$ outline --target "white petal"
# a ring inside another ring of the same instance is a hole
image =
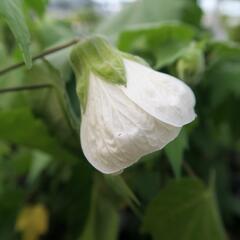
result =
[[[192,91],[186,84],[179,80],[167,74],[162,73],[152,70],[152,69],[135,62],[134,61],[124,60],[125,65],[127,74],[127,87],[122,86],[123,91],[128,97],[140,107],[147,112],[158,119],[164,122],[177,127],[181,127],[189,122],[193,121],[196,116],[194,111],[195,99],[194,95]]]
[[[86,110],[82,117],[81,130],[81,143],[83,151],[86,157],[91,164],[100,171],[104,173],[115,173],[131,165],[138,160],[142,156],[162,148],[179,134],[180,128],[171,126],[162,122],[145,112],[129,99],[122,91],[120,86],[108,83],[91,74],[89,85],[88,100]]]

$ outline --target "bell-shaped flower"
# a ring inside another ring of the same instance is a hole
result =
[[[119,172],[138,161],[143,156],[163,148],[167,144],[177,137],[183,125],[190,123],[196,116],[194,111],[195,99],[193,92],[185,83],[169,75],[155,71],[145,64],[138,58],[120,52],[112,47],[103,39],[99,37],[93,37],[79,44],[72,50],[71,57],[71,61],[77,77],[77,91],[80,98],[82,109],[81,133],[80,133],[83,152],[90,163],[97,169],[102,172],[107,174]]]

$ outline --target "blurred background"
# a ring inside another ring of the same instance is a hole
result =
[[[91,167],[82,153],[78,134],[70,123],[69,116],[74,116],[79,124],[81,118],[79,101],[75,91],[76,80],[69,62],[70,46],[35,61],[31,70],[25,67],[14,70],[0,71],[0,240],[171,240],[211,240],[240,240],[240,40],[240,0],[56,0],[11,0],[16,7],[12,19],[18,19],[20,24],[15,27],[3,18],[0,19],[0,70],[23,60],[22,52],[18,45],[25,46],[29,30],[31,37],[30,52],[34,56],[42,52],[70,42],[77,37],[81,39],[88,35],[101,34],[122,51],[140,56],[156,70],[176,76],[189,85],[196,95],[196,104],[197,120],[182,129],[179,137],[162,150],[144,157],[135,165],[125,170],[121,176],[104,176]],[[33,85],[45,85],[36,90],[16,91],[16,88]],[[0,11],[0,17],[5,15]]]
[[[240,4],[238,0],[198,0],[197,3],[200,6],[204,13],[203,19],[202,19],[204,26],[209,27],[213,31],[217,38],[222,39],[226,38],[227,35],[223,28],[222,23],[224,22],[224,18],[227,18],[228,23],[231,27],[235,27],[239,23],[240,13]],[[137,0],[90,0],[92,1],[84,0],[52,0],[49,5],[48,12],[53,18],[62,18],[66,17],[66,15],[79,12],[79,8],[84,8],[91,9],[101,16],[112,14],[118,12],[128,4]]]

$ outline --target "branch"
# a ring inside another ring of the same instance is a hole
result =
[[[35,84],[33,85],[27,85],[19,87],[12,87],[0,89],[0,94],[13,92],[22,91],[37,90],[45,88],[50,88],[53,86],[50,84]]]
[[[61,50],[69,47],[79,42],[79,39],[77,38],[70,41],[69,42],[62,45],[60,45],[56,47],[51,48],[45,51],[40,54],[33,57],[32,60],[33,62],[37,60],[53,53],[57,52]],[[0,76],[7,74],[9,72],[22,67],[26,65],[25,64],[22,60],[22,62],[15,64],[1,70],[0,71]]]

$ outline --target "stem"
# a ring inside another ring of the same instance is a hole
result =
[[[18,87],[12,87],[0,89],[0,94],[5,93],[15,92],[19,91],[23,91],[36,90],[46,88],[50,88],[53,86],[50,84],[35,84],[33,85],[29,85]]]
[[[194,178],[198,178],[197,174],[196,174],[192,168],[188,163],[189,162],[183,161],[183,167],[185,171],[186,171],[188,175]]]
[[[69,42],[62,45],[60,45],[56,47],[51,48],[43,52],[38,55],[34,56],[32,59],[33,62],[37,60],[53,53],[57,52],[61,50],[69,47],[79,42],[79,39],[77,38],[70,41]],[[22,67],[26,64],[23,61],[16,64],[14,64],[8,67],[1,70],[0,71],[0,76],[7,74],[9,72]]]

